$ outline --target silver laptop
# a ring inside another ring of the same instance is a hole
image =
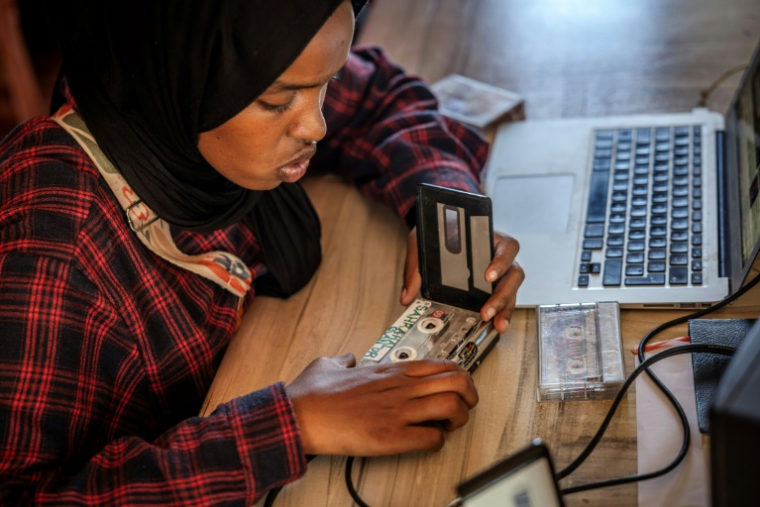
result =
[[[485,184],[486,192],[493,200],[494,228],[518,238],[522,249],[517,258],[527,275],[518,295],[517,306],[612,300],[629,307],[668,308],[697,308],[719,300],[739,288],[758,251],[760,232],[760,174],[760,52],[757,48],[726,116],[702,108],[683,114],[629,116],[506,123],[498,130],[488,163]]]

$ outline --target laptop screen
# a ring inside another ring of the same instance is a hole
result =
[[[746,264],[760,236],[760,157],[760,67],[756,61],[754,67],[746,77],[741,88],[738,92],[734,108],[736,123],[737,158],[739,175],[740,206],[741,220],[741,245],[742,265]]]

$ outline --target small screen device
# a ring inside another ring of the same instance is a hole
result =
[[[454,361],[472,373],[500,337],[491,322],[482,322],[479,311],[493,293],[493,284],[485,281],[485,273],[493,254],[492,204],[488,197],[422,183],[417,188],[415,197],[416,207],[419,267],[422,280],[421,297],[413,302],[363,357],[360,365],[427,359],[446,359]]]
[[[555,478],[555,472],[548,448],[537,438],[529,446],[497,463],[460,484],[457,488],[461,507],[564,507]]]

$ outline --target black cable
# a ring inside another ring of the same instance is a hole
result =
[[[584,461],[602,437],[625,394],[627,390],[639,374],[647,370],[652,364],[675,355],[690,353],[710,353],[726,355],[733,355],[735,348],[720,345],[708,344],[691,344],[677,347],[663,351],[647,359],[638,366],[623,384],[598,431],[584,451],[575,461],[558,474],[558,480],[561,473],[564,478]],[[645,474],[623,477],[565,488],[559,491],[564,495],[599,488],[629,483],[654,478],[665,474],[674,468],[679,464],[674,461],[663,469]]]
[[[345,479],[347,488],[351,496],[356,504],[360,507],[369,507],[369,505],[364,502],[355,489],[353,485],[352,477],[351,477],[354,458],[353,456],[348,456],[347,458],[345,470]]]

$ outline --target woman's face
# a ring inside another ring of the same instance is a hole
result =
[[[354,28],[353,10],[350,2],[344,1],[288,69],[261,95],[241,112],[215,129],[200,134],[198,148],[203,157],[221,174],[238,185],[251,190],[266,190],[274,188],[284,181],[293,182],[305,174],[309,159],[316,151],[315,143],[325,137],[326,129],[322,108],[328,83],[347,61]]]

